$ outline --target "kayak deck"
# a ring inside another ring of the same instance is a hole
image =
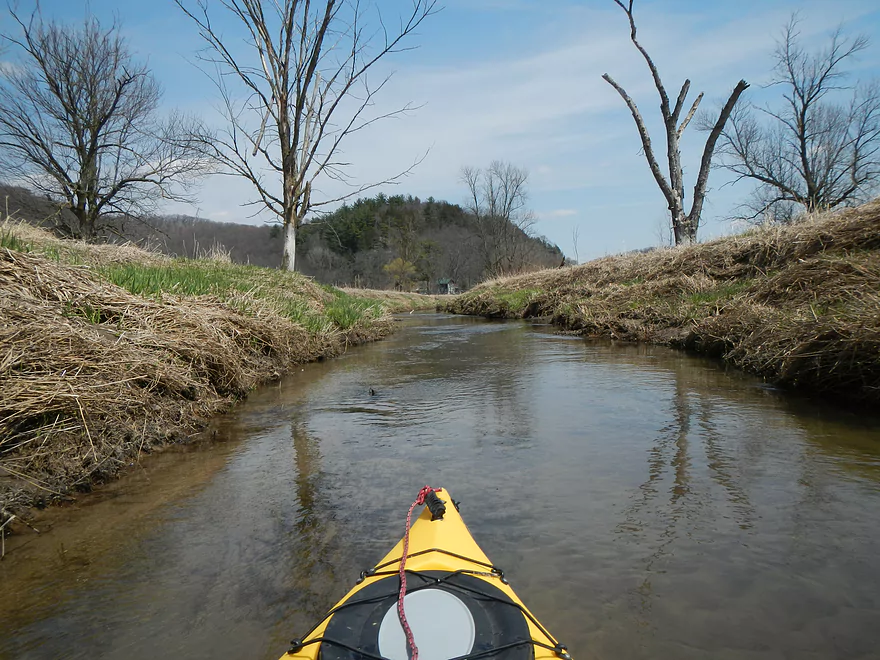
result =
[[[455,506],[446,506],[441,518],[435,518],[427,505],[403,539],[373,568],[363,572],[357,583],[306,636],[292,641],[291,648],[282,660],[378,660],[407,660],[409,654],[397,609],[400,584],[400,563],[404,558],[407,588],[404,604],[407,619],[412,623],[412,637],[418,646],[419,660],[475,660],[479,658],[499,658],[503,660],[571,660],[566,648],[557,642],[524,605],[509,584],[502,571],[493,565],[473,538]],[[439,488],[435,493],[441,502],[453,503],[448,491]],[[403,558],[404,545],[408,543],[407,556]]]

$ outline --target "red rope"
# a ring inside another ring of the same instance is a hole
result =
[[[432,492],[438,492],[442,489],[425,486],[420,490],[416,499],[410,507],[407,515],[406,524],[406,529],[403,541],[403,550],[399,568],[400,582],[400,587],[398,601],[398,616],[403,629],[411,652],[411,660],[418,660],[418,649],[415,642],[414,637],[405,615],[404,608],[404,599],[406,592],[406,582],[405,565],[408,552],[411,518],[413,512],[416,506],[424,504],[426,496]]]

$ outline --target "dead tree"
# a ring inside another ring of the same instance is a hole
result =
[[[192,201],[187,191],[207,163],[195,138],[195,122],[178,115],[162,120],[157,114],[162,91],[146,67],[134,61],[116,23],[105,30],[96,18],[87,18],[79,29],[43,20],[37,9],[27,20],[10,11],[21,33],[2,37],[22,55],[21,61],[3,68],[0,77],[0,163],[7,178],[25,182],[33,189],[68,207],[77,221],[66,224],[61,213],[59,230],[73,237],[93,240],[105,229],[116,226],[118,216],[142,218],[155,208],[158,199]]]
[[[212,22],[208,0],[174,0],[195,23],[208,46],[201,59],[214,68],[211,76],[221,93],[227,127],[224,133],[205,142],[211,154],[231,175],[243,177],[253,185],[257,197],[249,203],[275,214],[284,230],[283,269],[294,270],[297,229],[310,210],[346,199],[366,190],[402,178],[417,164],[390,178],[358,186],[352,184],[339,148],[347,138],[381,119],[398,116],[412,109],[411,105],[377,115],[371,113],[376,94],[386,85],[389,75],[374,84],[367,75],[386,55],[411,49],[403,43],[434,10],[436,0],[412,0],[411,10],[393,30],[377,15],[377,29],[368,28],[368,10],[357,0],[282,0],[215,0],[244,32],[249,51],[241,52],[225,21],[220,28]],[[331,198],[314,199],[315,183],[319,176],[349,185],[351,192]],[[230,86],[234,82],[245,94],[238,98]]]
[[[467,185],[469,198],[465,208],[473,215],[478,243],[485,273],[493,277],[517,271],[525,265],[524,253],[528,236],[535,221],[534,215],[526,208],[528,197],[527,186],[528,172],[509,163],[494,160],[486,170],[466,166],[462,171],[462,181]]]
[[[788,222],[804,211],[810,213],[864,201],[872,194],[880,180],[880,85],[876,83],[859,86],[847,86],[842,65],[869,45],[867,37],[846,38],[839,29],[833,32],[827,47],[813,54],[799,44],[798,21],[795,15],[786,26],[775,50],[775,75],[769,85],[783,88],[783,101],[778,109],[748,105],[737,109],[722,133],[719,148],[723,166],[737,176],[736,180],[750,180],[757,184],[751,200],[745,205],[742,219],[766,222]]]
[[[676,245],[696,242],[702,209],[705,198],[711,163],[716,143],[726,122],[739,98],[748,85],[744,80],[739,81],[730,95],[708,136],[703,152],[699,171],[695,184],[690,210],[686,213],[683,175],[679,142],[685,130],[695,114],[703,97],[703,92],[697,96],[686,115],[681,119],[690,86],[690,80],[685,80],[673,107],[662,81],[657,68],[645,48],[639,43],[633,13],[633,0],[613,0],[625,12],[629,21],[631,40],[646,62],[660,97],[660,108],[666,134],[666,146],[668,166],[668,179],[664,174],[655,156],[650,137],[637,105],[625,90],[606,73],[602,76],[621,96],[632,114],[640,136],[644,153],[652,173],[667,202]]]

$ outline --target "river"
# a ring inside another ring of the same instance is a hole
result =
[[[275,658],[401,537],[407,508],[423,484],[449,488],[476,539],[534,613],[578,660],[636,658],[687,659],[880,658],[880,420],[776,391],[718,363],[656,346],[623,345],[556,335],[549,326],[438,315],[408,315],[395,336],[329,361],[305,365],[293,375],[254,394],[189,445],[143,459],[127,477],[69,507],[44,513],[36,524],[52,530],[6,540],[8,556],[0,565],[0,658]]]

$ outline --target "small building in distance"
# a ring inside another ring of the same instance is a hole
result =
[[[437,283],[437,294],[446,294],[455,295],[461,293],[461,291],[452,278],[440,278]]]

